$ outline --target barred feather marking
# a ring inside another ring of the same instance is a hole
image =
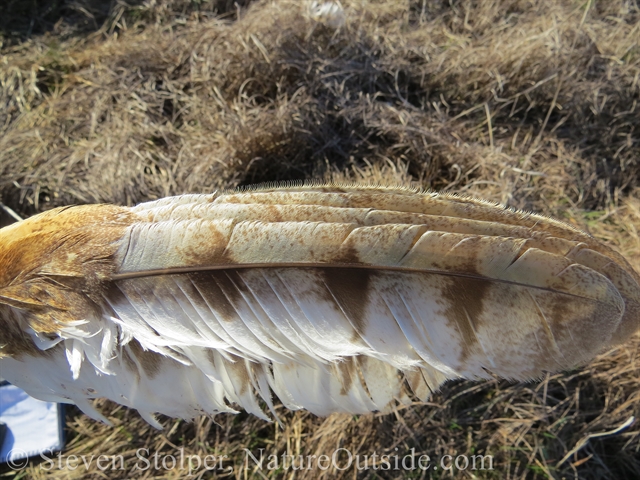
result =
[[[86,398],[106,397],[136,409],[153,425],[155,412],[188,419],[201,413],[233,412],[233,403],[267,419],[258,402],[261,398],[274,415],[273,397],[290,409],[305,408],[321,416],[336,411],[359,413],[387,408],[395,400],[407,403],[407,386],[416,398],[426,399],[445,380],[458,377],[483,378],[490,372],[506,378],[528,379],[583,363],[608,346],[620,342],[637,329],[640,321],[640,278],[621,256],[577,229],[549,218],[511,210],[480,200],[401,189],[343,186],[301,185],[286,187],[168,198],[129,209],[109,206],[74,207],[46,213],[0,231],[0,339],[3,374],[38,397],[76,403],[97,419]]]

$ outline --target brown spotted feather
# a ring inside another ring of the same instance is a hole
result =
[[[605,349],[626,339],[640,327],[640,278],[623,257],[589,235],[559,221],[470,198],[380,187],[306,185],[168,198],[130,208],[101,205],[56,209],[0,230],[0,364],[5,377],[39,398],[75,403],[98,419],[87,398],[105,397],[137,409],[153,425],[155,412],[182,418],[233,411],[234,404],[266,419],[259,400],[275,415],[273,397],[292,409],[305,408],[321,416],[336,411],[360,413],[385,409],[395,401],[427,398],[442,382],[452,378],[485,378],[491,375],[524,380],[583,364]]]

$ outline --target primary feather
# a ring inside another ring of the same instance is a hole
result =
[[[153,425],[155,412],[182,418],[233,411],[236,405],[266,419],[265,408],[274,413],[273,396],[290,409],[305,408],[315,413],[384,411],[395,401],[426,398],[446,379],[500,377],[524,380],[580,365],[608,347],[625,340],[640,327],[640,277],[621,256],[588,235],[562,222],[474,199],[402,189],[309,185],[168,198],[130,208],[101,205],[55,209],[0,230],[0,366],[4,377],[40,399],[74,403],[95,418],[103,419],[87,400],[102,396],[136,409]]]

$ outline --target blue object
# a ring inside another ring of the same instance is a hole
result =
[[[64,447],[64,423],[63,406],[57,403],[41,401],[29,396],[26,392],[13,385],[6,383],[0,386],[0,422],[6,424],[7,428],[5,437],[0,448],[0,463],[18,460],[60,450]]]

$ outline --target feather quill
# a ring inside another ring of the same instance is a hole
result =
[[[136,409],[154,426],[156,413],[189,419],[203,413],[235,412],[235,405],[268,420],[262,405],[275,417],[274,399],[291,409],[305,408],[314,413],[386,411],[395,401],[424,400],[447,379],[500,377],[523,380],[583,364],[608,347],[625,340],[640,327],[640,278],[623,257],[588,235],[562,222],[479,200],[397,188],[316,185],[312,184],[167,198],[129,208],[101,205],[56,209],[0,230],[0,364],[3,376],[38,398],[75,403],[92,417],[104,420],[90,405],[88,398],[105,397]]]

